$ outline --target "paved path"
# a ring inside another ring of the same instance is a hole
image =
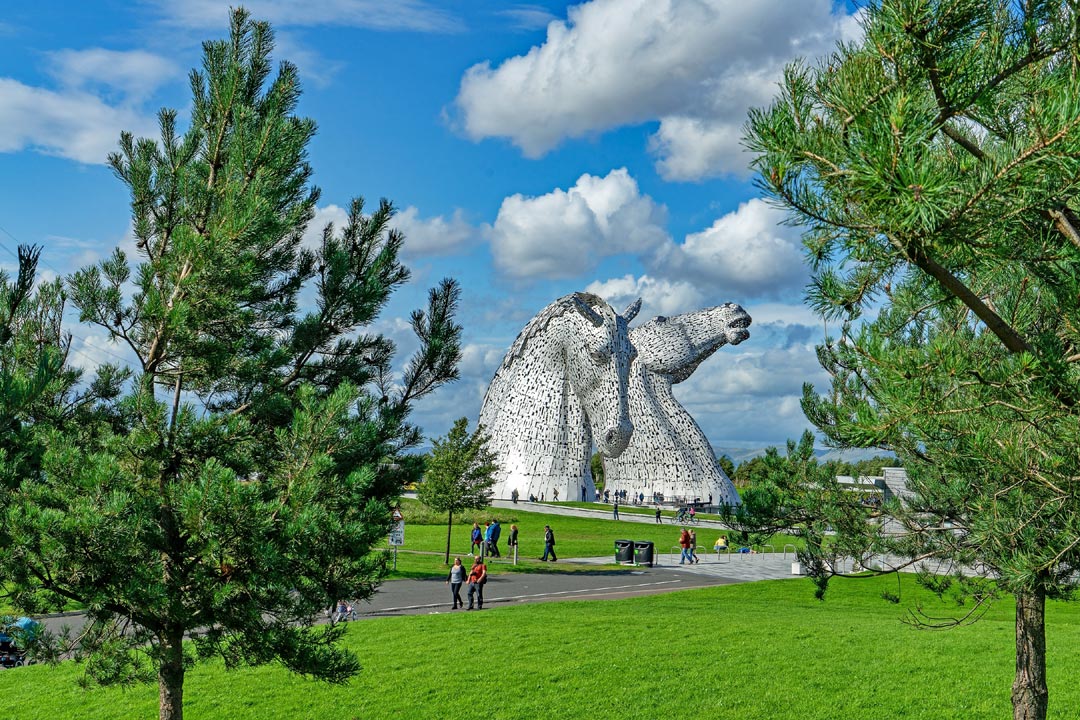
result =
[[[524,603],[582,599],[612,599],[699,588],[757,580],[791,578],[791,554],[786,559],[780,554],[726,555],[717,560],[715,553],[702,557],[699,564],[679,566],[677,554],[671,558],[664,552],[654,567],[637,567],[622,569],[602,569],[561,573],[509,573],[493,575],[485,588],[485,609]],[[368,617],[451,612],[449,587],[440,579],[397,580],[384,583],[371,601],[355,608],[360,617]],[[559,559],[559,565],[612,565],[613,555],[594,558]]]

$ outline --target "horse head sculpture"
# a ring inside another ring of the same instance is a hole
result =
[[[490,447],[499,456],[500,470],[494,490],[497,497],[507,497],[515,488],[522,497],[534,496],[552,500],[560,492],[563,499],[596,496],[588,468],[594,439],[599,450],[608,457],[616,457],[625,450],[633,433],[628,396],[630,366],[637,352],[630,341],[628,325],[640,308],[640,299],[619,316],[600,296],[576,292],[556,300],[535,316],[518,335],[487,390],[479,419],[491,437]]]
[[[686,380],[705,359],[727,344],[736,345],[748,338],[751,318],[739,305],[729,303],[669,318],[660,316],[632,330],[630,336],[639,354],[630,376],[632,421],[637,429],[628,447],[617,457],[605,462],[605,486],[614,491],[625,490],[635,496],[661,494],[668,500],[688,501],[711,498],[715,503],[739,504],[739,497],[732,483],[717,465],[714,453],[703,431],[672,393],[672,384]]]

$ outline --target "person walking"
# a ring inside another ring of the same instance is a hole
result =
[[[502,557],[498,548],[498,542],[501,535],[501,525],[497,519],[493,519],[489,529],[490,536],[489,549],[490,556],[497,558]]]
[[[690,538],[689,533],[685,527],[681,531],[678,544],[682,547],[679,565],[688,562],[693,565],[693,560],[690,551]]]
[[[662,524],[661,511],[659,504],[657,504],[655,508],[655,524]]]
[[[546,525],[544,527],[545,532],[544,539],[545,547],[543,556],[539,559],[546,562],[550,556],[551,561],[557,561],[557,558],[555,550],[555,539],[554,534],[550,526]]]
[[[700,560],[696,554],[696,531],[692,529],[689,531],[690,549],[690,553],[693,563],[700,563]]]
[[[446,583],[450,585],[452,596],[452,609],[457,609],[465,606],[460,593],[462,586],[466,577],[466,573],[461,561],[460,557],[456,557],[454,563],[451,567],[447,578]]]
[[[510,533],[508,537],[508,553],[516,558],[518,542],[518,528],[515,524],[511,524]]]
[[[481,548],[483,540],[483,535],[478,523],[474,521],[471,533],[471,541],[472,543],[469,555],[472,556],[476,554]]]
[[[613,506],[613,520],[619,520],[619,504],[618,499],[616,499]]]
[[[557,488],[553,490],[553,502],[558,502],[559,493]]]
[[[487,569],[482,556],[477,556],[468,577],[469,588],[468,592],[469,604],[467,610],[474,610],[474,594],[476,597],[476,609],[482,609],[484,600],[483,594],[484,586],[487,580]]]

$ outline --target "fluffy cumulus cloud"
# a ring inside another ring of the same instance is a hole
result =
[[[393,225],[405,235],[404,254],[415,257],[452,254],[466,247],[479,236],[479,230],[467,222],[462,211],[457,209],[450,217],[438,216],[423,219],[415,206],[409,206],[395,216]]]
[[[28,149],[89,164],[103,164],[109,152],[114,151],[121,131],[128,130],[142,136],[154,136],[157,130],[154,119],[137,108],[124,105],[111,105],[95,95],[81,91],[58,91],[26,85],[12,78],[0,78],[0,152],[16,152]]]
[[[754,336],[751,329],[751,339],[736,348],[723,348],[702,364],[688,380],[675,386],[675,395],[697,421],[705,433],[714,443],[723,441],[782,443],[784,438],[797,438],[810,424],[802,412],[800,402],[803,382],[811,382],[821,389],[827,385],[828,378],[817,362],[812,346],[806,345],[752,351]]]
[[[586,286],[585,290],[605,298],[616,310],[620,311],[639,298],[643,301],[637,324],[658,315],[674,315],[703,307],[703,293],[688,282],[659,279],[646,275],[636,278],[630,274],[625,276],[604,281],[595,281]]]
[[[796,13],[788,0],[594,0],[569,8],[567,20],[549,23],[544,43],[496,65],[486,61],[472,67],[464,74],[456,101],[465,133],[471,138],[506,137],[529,156],[540,156],[563,141],[625,125],[660,120],[660,128],[650,144],[657,156],[659,169],[668,179],[691,180],[726,172],[742,173],[746,161],[739,148],[739,131],[749,107],[766,103],[785,63],[799,56],[812,57],[832,49],[837,39],[853,37],[858,25],[828,0],[801,0]]]
[[[618,169],[601,178],[585,173],[570,190],[557,189],[540,197],[526,197],[518,193],[504,199],[490,234],[492,252],[496,266],[514,276],[556,278],[577,276],[593,268],[602,257],[626,253],[645,254],[658,248],[669,239],[665,230],[666,209],[641,193],[636,182],[625,169]]]
[[[104,163],[108,154],[115,150],[121,131],[128,130],[139,136],[157,137],[157,122],[144,106],[144,101],[163,84],[184,76],[172,61],[141,50],[119,51],[94,48],[80,51],[64,50],[50,53],[47,59],[49,71],[57,81],[56,89],[27,85],[13,78],[0,77],[0,152],[16,152],[28,149],[89,164]]]
[[[760,199],[752,199],[715,221],[712,226],[700,232],[688,235],[681,244],[670,243],[661,248],[651,262],[653,271],[663,277],[684,279],[700,287],[717,288],[735,297],[748,298],[777,298],[802,289],[808,278],[797,229],[780,225],[784,214]]]

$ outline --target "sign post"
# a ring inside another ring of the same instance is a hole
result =
[[[402,514],[399,508],[395,508],[392,513],[393,525],[389,537],[389,543],[394,549],[393,570],[396,571],[398,547],[404,545],[405,522]]]

